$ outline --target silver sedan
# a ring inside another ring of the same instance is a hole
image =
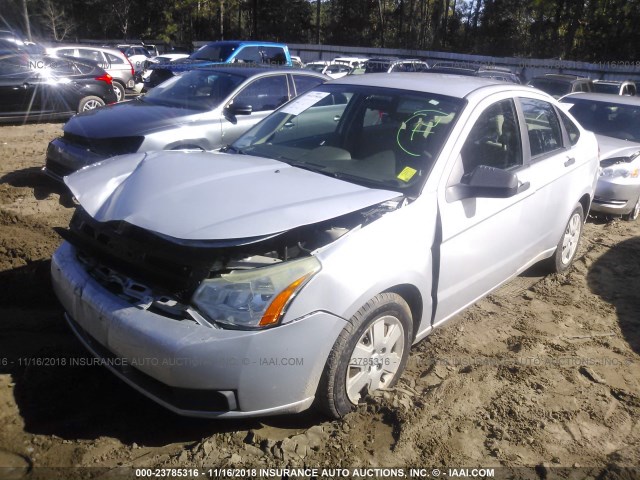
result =
[[[128,154],[82,170],[65,178],[79,205],[63,243],[52,259],[53,286],[65,309],[69,324],[87,348],[121,379],[166,407],[183,415],[226,418],[299,412],[314,404],[329,416],[339,417],[351,411],[370,392],[394,386],[409,357],[409,348],[466,307],[540,260],[552,271],[565,272],[575,258],[585,217],[592,202],[598,171],[596,138],[559,110],[554,98],[527,87],[471,77],[387,73],[345,77],[319,86],[279,108],[222,152],[161,152]]]

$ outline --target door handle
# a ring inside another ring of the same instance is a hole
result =
[[[340,120],[341,116],[342,115],[336,115],[333,117],[333,121],[336,122],[338,122]]]
[[[568,167],[574,164],[575,162],[575,158],[571,157],[570,158],[566,158],[568,159],[564,162],[564,166],[567,167]]]

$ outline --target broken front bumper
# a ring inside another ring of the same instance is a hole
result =
[[[311,406],[324,365],[335,340],[346,323],[343,319],[325,312],[315,312],[285,325],[260,331],[231,330],[201,325],[193,321],[177,320],[138,307],[108,291],[87,273],[71,245],[65,242],[53,255],[51,268],[54,290],[66,310],[70,326],[81,341],[111,371],[126,382],[152,399],[178,414],[200,417],[247,417],[299,412]]]
[[[599,177],[594,198],[591,209],[596,212],[618,215],[622,215],[630,213],[636,204],[640,195],[640,184],[637,178],[629,178],[629,179],[617,177],[613,178]]]

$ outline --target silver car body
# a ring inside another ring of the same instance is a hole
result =
[[[204,248],[215,244],[222,249],[263,248],[294,232],[310,232],[313,246],[301,261],[315,262],[316,268],[288,305],[278,326],[264,329],[230,329],[206,319],[191,305],[191,321],[177,321],[166,313],[172,300],[110,266],[97,265],[94,258],[85,258],[72,235],[52,257],[53,286],[67,313],[70,325],[82,342],[120,378],[167,408],[183,415],[224,418],[298,412],[312,405],[329,354],[340,333],[357,311],[379,292],[396,292],[408,300],[415,327],[411,342],[418,342],[446,320],[533,264],[552,255],[578,202],[588,212],[598,170],[595,137],[578,127],[580,140],[542,156],[530,158],[527,136],[522,136],[523,166],[516,171],[519,188],[510,198],[459,198],[454,195],[463,144],[483,113],[498,102],[521,98],[556,104],[549,96],[529,88],[473,78],[455,78],[402,73],[347,77],[327,84],[282,107],[274,116],[299,112],[334,88],[379,88],[402,92],[428,92],[460,99],[463,106],[421,188],[406,195],[396,189],[375,188],[302,169],[274,159],[234,153],[178,152],[137,153],[89,167],[64,179],[82,207],[75,222],[80,231],[93,235],[107,225],[156,238],[143,244],[148,255],[157,241],[169,248]],[[270,270],[274,261],[285,268],[289,263],[260,255],[240,256],[231,262],[250,273]],[[316,152],[320,161],[340,150],[323,145]],[[205,405],[179,400],[207,391]],[[104,278],[122,285],[119,296],[106,290]],[[127,246],[113,242],[113,253],[126,257]],[[289,129],[316,127],[296,123],[295,114]],[[256,134],[268,118],[241,138]],[[349,223],[362,215],[372,221]]]
[[[228,107],[241,99],[252,88],[260,89],[260,98],[277,107],[303,90],[299,83],[309,80],[314,86],[329,79],[317,73],[298,70],[231,67],[222,67],[222,69],[201,69],[189,75],[229,73],[236,73],[240,83],[225,96],[216,100],[210,110],[176,107],[169,105],[158,105],[150,103],[150,96],[118,104],[96,115],[75,116],[64,126],[64,136],[54,139],[48,146],[45,173],[58,180],[71,172],[121,153],[130,153],[142,151],[188,149],[209,150],[219,148],[234,141],[246,130],[272,112],[274,107],[266,109],[255,109],[250,114],[229,115]],[[163,85],[156,88],[152,95],[157,95],[165,88],[178,81],[182,77],[176,76]],[[269,90],[259,87],[260,82],[272,82]],[[207,101],[207,96],[202,96],[202,102]]]
[[[592,211],[614,215],[626,215],[631,220],[635,220],[640,212],[640,98],[633,96],[616,96],[605,93],[577,93],[565,96],[561,100],[586,128],[594,131],[598,140],[601,170],[592,207]]]

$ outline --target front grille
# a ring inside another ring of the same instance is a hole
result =
[[[162,238],[148,231],[125,222],[98,222],[89,216],[82,208],[78,208],[71,221],[69,230],[58,230],[61,236],[89,257],[121,274],[151,287],[156,293],[174,295],[181,301],[188,300],[202,280],[207,277],[215,260],[222,253],[218,248],[197,248],[179,245]]]
[[[67,132],[64,132],[63,138],[67,142],[71,144],[90,151],[99,155],[108,157],[123,154],[137,152],[145,137],[139,136],[104,138],[91,138],[78,135]]]

